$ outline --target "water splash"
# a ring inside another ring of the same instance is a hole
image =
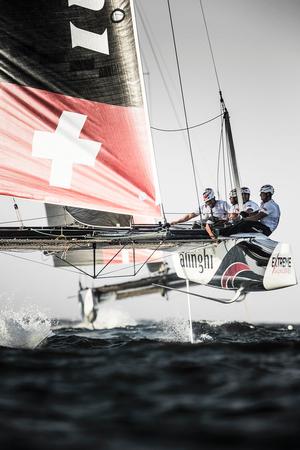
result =
[[[162,322],[163,333],[160,338],[160,340],[168,342],[190,342],[190,325],[188,321],[184,319],[170,318]]]
[[[126,312],[113,308],[100,308],[98,311],[98,315],[96,320],[93,325],[95,329],[106,329],[121,328],[125,328],[129,326],[136,326],[137,322]]]
[[[227,324],[232,322],[229,322],[231,321],[226,320],[216,320],[212,321],[207,321],[207,324],[213,328],[217,328]]]
[[[0,312],[0,346],[12,348],[33,349],[37,347],[48,337],[52,335],[50,320],[34,306],[28,306],[24,307],[17,312],[12,307],[6,306],[6,308]]]
[[[214,340],[212,336],[207,333],[202,333],[197,339],[195,342],[197,343],[201,343],[212,342]]]

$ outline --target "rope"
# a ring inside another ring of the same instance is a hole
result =
[[[164,129],[151,126],[151,130],[152,129],[156,131],[167,132],[176,132],[185,131],[197,128],[209,123],[215,120],[220,117],[224,114],[220,114],[206,121],[196,125],[191,126],[187,128],[171,129]]]
[[[202,216],[199,197],[199,192],[197,183],[195,167],[191,139],[188,121],[186,104],[185,99],[184,93],[181,73],[180,69],[178,53],[177,48],[174,28],[172,14],[170,4],[170,0],[167,0],[170,21],[172,33],[174,49],[176,58],[177,68],[180,85],[183,106],[187,133],[191,160],[192,164],[193,174],[194,180],[197,199],[199,211],[200,221],[202,224]]]

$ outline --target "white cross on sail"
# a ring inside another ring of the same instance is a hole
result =
[[[101,143],[89,140],[82,139],[78,138],[88,116],[76,113],[64,111],[61,116],[56,130],[54,133],[42,131],[35,131],[32,146],[32,157],[44,158],[52,160],[51,173],[49,183],[52,186],[67,188],[71,187],[73,164],[81,164],[92,167],[95,165],[95,161],[101,147]]]

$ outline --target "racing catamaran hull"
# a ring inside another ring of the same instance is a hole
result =
[[[208,242],[198,246],[188,244],[181,247],[179,252],[174,253],[173,260],[176,272],[179,277],[201,284],[227,290],[243,290],[243,292],[272,290],[295,285],[297,281],[294,263],[289,244],[279,243],[261,235],[237,235],[231,238],[215,242]]]

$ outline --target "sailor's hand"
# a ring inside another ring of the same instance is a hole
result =
[[[163,224],[163,228],[167,229],[170,228],[170,227],[173,223],[172,222],[170,223],[167,222]]]

